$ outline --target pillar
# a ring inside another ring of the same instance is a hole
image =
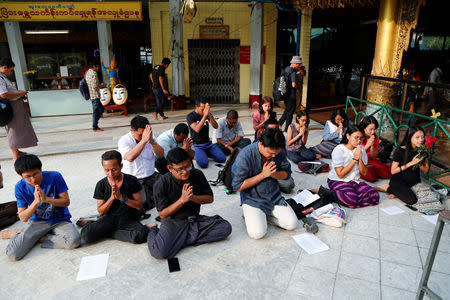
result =
[[[253,107],[255,103],[259,103],[259,101],[262,96],[262,89],[263,67],[263,44],[264,22],[264,6],[262,2],[252,2],[251,25],[251,34],[250,57],[250,76],[249,105]]]
[[[104,60],[105,66],[109,66],[109,64],[113,57],[113,46],[111,28],[111,21],[97,21],[97,26],[98,38],[100,53],[100,58]],[[109,83],[109,77],[108,72],[102,69],[103,83]]]
[[[303,66],[305,67],[306,73],[303,79],[302,93],[301,102],[301,107],[302,105],[305,109],[307,105],[308,81],[309,75],[310,49],[311,34],[312,22],[312,14],[313,10],[310,8],[306,8],[301,10],[300,42],[299,54],[302,58]]]
[[[169,0],[170,17],[171,35],[171,44],[172,56],[171,60],[172,68],[172,94],[175,96],[184,96],[185,92],[184,69],[184,62],[183,39],[183,17],[180,11],[181,6],[180,5],[182,2],[178,0]]]
[[[25,77],[23,73],[27,71],[27,67],[20,28],[19,22],[4,22],[8,43],[12,61],[15,63],[15,75],[17,87],[20,90],[26,90],[29,88],[29,84]]]

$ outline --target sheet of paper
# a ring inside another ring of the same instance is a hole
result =
[[[439,214],[434,214],[436,215],[423,215],[423,219],[424,218],[428,221],[434,225],[436,225],[438,218]]]
[[[296,241],[299,246],[309,254],[313,254],[328,250],[329,250],[329,247],[315,236],[314,234],[308,233],[305,233],[297,235],[291,237]]]
[[[319,164],[317,165],[321,164],[321,161],[301,161],[301,163],[317,164]]]
[[[309,190],[304,190],[292,198],[297,202],[295,203],[301,204],[305,207],[316,200],[320,198],[320,196],[316,194],[312,194]]]
[[[102,254],[98,255],[92,256],[87,256],[83,257],[80,264],[80,268],[77,277],[77,281],[86,280],[102,277],[106,276],[106,272],[109,258],[109,254]]]
[[[388,207],[382,208],[380,209],[386,213],[386,214],[391,215],[395,215],[399,214],[404,213],[404,210],[396,206],[390,206]]]
[[[68,71],[68,67],[66,66],[60,66],[60,75],[61,77],[65,77],[69,76]]]

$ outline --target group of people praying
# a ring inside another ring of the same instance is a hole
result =
[[[21,260],[39,241],[42,248],[59,248],[70,249],[110,238],[137,244],[147,243],[150,254],[157,259],[173,258],[182,248],[226,239],[232,232],[232,224],[218,215],[210,216],[200,215],[200,206],[214,202],[214,194],[203,172],[194,166],[193,159],[199,168],[208,168],[209,157],[222,164],[235,149],[239,151],[232,167],[232,186],[240,195],[244,220],[249,238],[262,239],[267,231],[267,218],[282,229],[293,230],[298,226],[297,215],[281,193],[291,193],[295,185],[292,177],[291,160],[294,164],[331,157],[331,170],[327,178],[328,187],[336,196],[336,202],[344,207],[355,208],[379,204],[379,191],[386,192],[408,204],[417,203],[417,197],[412,187],[420,182],[420,171],[425,172],[429,169],[428,161],[417,156],[417,149],[424,143],[425,131],[419,127],[409,127],[403,146],[396,149],[391,166],[377,160],[380,140],[376,133],[379,124],[373,116],[364,117],[358,126],[351,123],[342,108],[335,110],[325,125],[322,143],[307,149],[309,117],[305,111],[299,111],[294,116],[295,122],[287,126],[287,132],[283,134],[273,108],[273,99],[264,96],[257,111],[252,114],[255,139],[253,143],[245,136],[236,110],[229,110],[224,117],[217,119],[213,116],[209,103],[204,99],[197,100],[193,111],[187,115],[187,123],[180,123],[156,137],[147,117],[137,115],[130,122],[130,131],[118,140],[118,150],[106,151],[101,157],[101,164],[106,176],[98,181],[93,192],[99,217],[82,219],[77,222],[82,232],[71,222],[69,188],[60,172],[44,171],[40,159],[32,154],[21,155],[14,163],[15,172],[23,178],[14,186],[19,220],[28,223],[24,229],[2,232],[11,239],[5,251],[10,260]],[[156,208],[160,225],[153,223],[144,225],[140,222],[151,208]],[[390,182],[375,188],[360,180],[372,181],[392,177]],[[211,143],[209,125],[215,129],[216,143]]]

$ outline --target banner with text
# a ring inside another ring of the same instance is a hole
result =
[[[142,6],[140,1],[126,2],[121,2],[0,2],[0,21],[92,21],[107,20],[138,21],[142,20]]]

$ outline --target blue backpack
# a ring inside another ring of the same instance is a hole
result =
[[[81,94],[85,100],[90,100],[90,94],[88,85],[85,79],[86,78],[82,78],[79,83],[79,89]]]

